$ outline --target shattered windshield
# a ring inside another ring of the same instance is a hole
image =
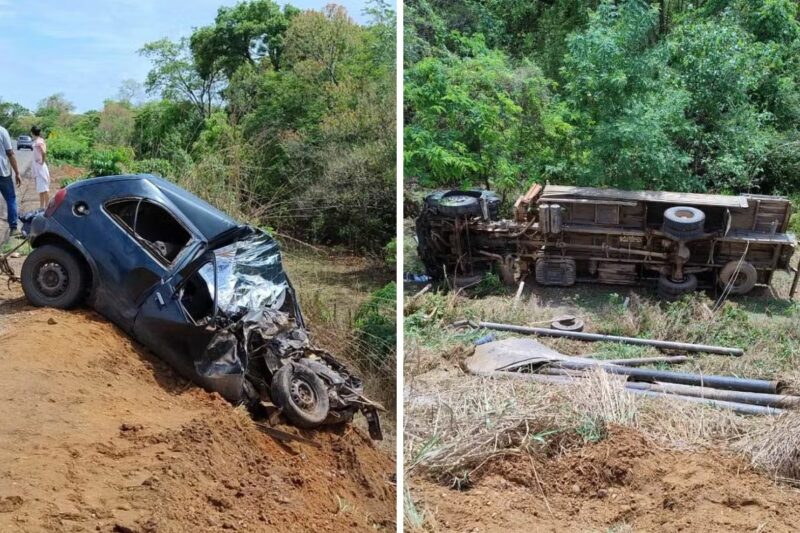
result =
[[[280,309],[285,301],[288,282],[281,263],[279,245],[272,237],[262,232],[255,232],[245,238],[215,250],[217,277],[217,303],[219,311],[229,316],[239,315],[248,311],[267,308]],[[201,268],[199,272],[208,285],[209,294],[214,295],[214,277],[212,264],[208,263]]]

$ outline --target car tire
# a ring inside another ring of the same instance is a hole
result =
[[[738,260],[734,260],[727,263],[720,271],[718,277],[718,283],[724,289],[730,281],[734,273],[738,269],[738,274],[728,294],[737,295],[742,295],[751,291],[756,285],[758,276],[756,268],[750,262],[742,261],[740,266]]]
[[[658,283],[658,292],[659,298],[668,301],[674,301],[679,299],[682,295],[693,292],[697,289],[698,282],[697,277],[693,274],[687,274],[682,281],[675,281],[666,276],[660,276]]]
[[[282,412],[291,423],[299,427],[309,429],[318,427],[327,419],[330,407],[327,388],[321,378],[312,370],[303,364],[293,362],[285,365],[278,370],[273,377],[271,388],[271,398],[274,404],[281,408]]]
[[[437,200],[437,209],[438,213],[444,216],[454,217],[467,216],[477,216],[481,215],[481,209],[479,199],[469,192],[457,191],[450,191]]]
[[[80,304],[84,296],[86,288],[87,275],[80,260],[71,252],[62,247],[54,245],[44,245],[35,249],[28,256],[23,264],[21,275],[21,280],[23,291],[30,303],[38,307],[51,307],[63,309],[72,308]]]

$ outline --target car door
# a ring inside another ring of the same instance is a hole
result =
[[[213,252],[206,252],[194,261],[176,271],[164,280],[140,303],[134,326],[134,336],[184,376],[207,389],[218,392],[229,401],[238,402],[242,394],[246,361],[240,360],[235,340],[231,335],[217,335],[218,331],[214,325],[217,312],[216,283],[216,260]],[[209,343],[217,341],[217,352],[209,351]],[[209,361],[209,354],[221,356]]]
[[[183,220],[164,203],[145,195],[127,195],[107,200],[103,205],[103,212],[115,227],[104,230],[116,230],[115,238],[109,238],[93,254],[101,270],[102,283],[97,284],[96,292],[93,296],[93,305],[98,311],[107,316],[130,333],[141,302],[175,266],[187,262],[204,244],[189,223]]]

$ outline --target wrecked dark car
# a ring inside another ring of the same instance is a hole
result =
[[[78,181],[58,191],[45,211],[24,218],[23,227],[34,250],[23,263],[21,279],[25,295],[33,305],[69,308],[86,302],[189,379],[236,404],[244,404],[253,409],[272,402],[292,424],[305,428],[350,421],[358,409],[366,416],[372,438],[382,438],[377,412],[381,407],[363,396],[363,382],[326,351],[313,347],[309,340],[295,291],[282,266],[278,243],[261,229],[239,223],[192,194],[163,179],[149,175],[123,175]]]

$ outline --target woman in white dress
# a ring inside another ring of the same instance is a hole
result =
[[[47,154],[47,148],[45,140],[41,136],[41,129],[37,126],[33,126],[30,131],[34,137],[33,152],[33,161],[32,165],[33,175],[35,179],[37,192],[40,200],[40,208],[45,208],[49,202],[50,178],[49,170],[46,162]]]

